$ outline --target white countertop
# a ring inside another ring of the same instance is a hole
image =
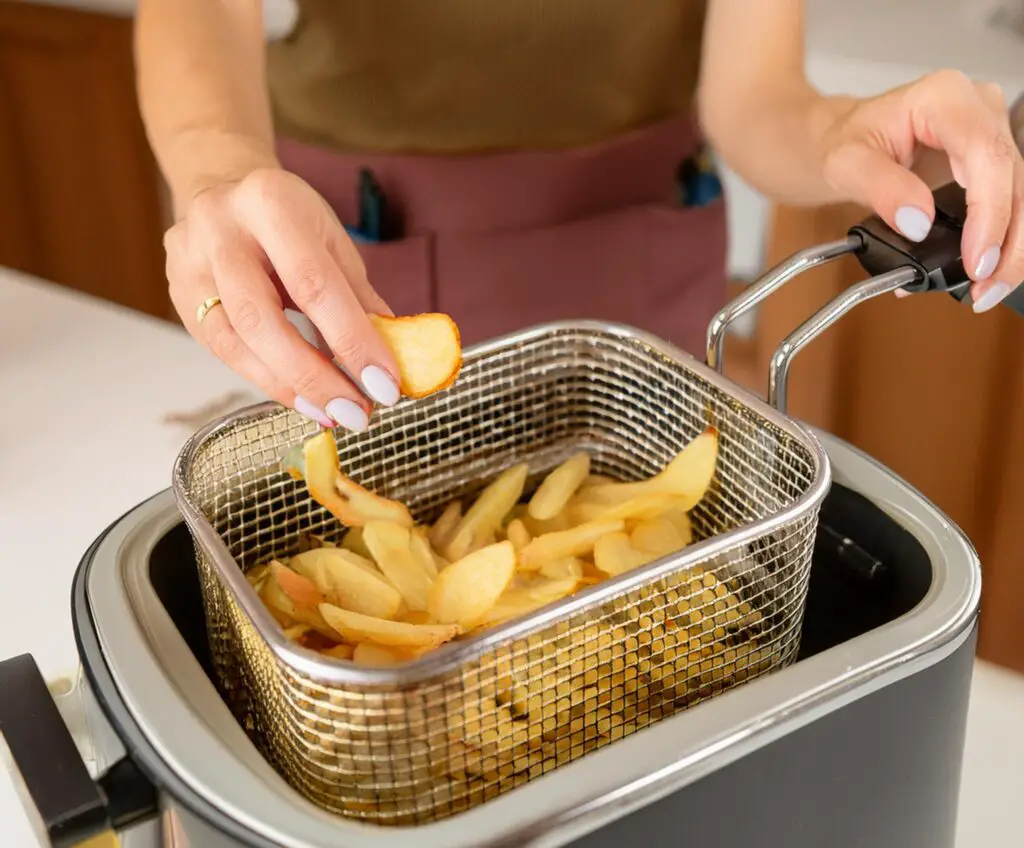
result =
[[[82,555],[107,525],[144,499],[170,486],[172,464],[183,442],[207,419],[263,399],[176,326],[0,268],[0,456],[0,659],[31,652],[48,679],[73,675],[78,665],[69,612],[71,579]],[[7,773],[0,766],[0,843],[6,848],[35,848],[37,843]]]
[[[31,652],[49,679],[73,674],[78,664],[69,615],[70,582],[82,554],[107,525],[131,507],[169,485],[172,464],[183,441],[207,419],[261,398],[174,326],[0,268],[0,392],[5,410],[0,422],[0,566],[4,589],[0,594],[0,658]],[[1021,844],[1017,812],[1019,787],[1024,784],[1024,679],[979,662],[974,683],[961,814],[962,848],[1007,848]],[[8,775],[0,769],[0,821],[5,829],[3,848],[34,848],[37,844]],[[175,416],[191,416],[190,422],[175,421]]]

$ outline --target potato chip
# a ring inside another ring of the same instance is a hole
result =
[[[426,608],[427,598],[432,582],[432,578],[414,556],[411,549],[411,532],[406,528],[394,523],[372,521],[364,526],[364,540],[379,568],[388,580],[399,592],[410,610],[421,610]]]
[[[561,512],[588,475],[590,466],[590,457],[586,452],[580,452],[571,457],[547,475],[530,500],[528,510],[530,516],[536,520],[543,521],[552,519]]]
[[[389,521],[408,527],[413,526],[413,520],[407,508],[402,504],[379,496],[367,490],[342,474],[334,438],[330,431],[323,431],[303,443],[301,468],[290,464],[289,469],[294,476],[297,472],[305,482],[311,497],[339,520],[342,524],[350,527],[363,526],[370,520]]]
[[[397,650],[368,641],[361,643],[355,647],[352,657],[355,664],[366,667],[386,667],[398,665],[408,659]]]
[[[318,605],[323,601],[323,597],[312,582],[274,560],[270,566],[270,573],[263,586],[260,597],[282,627],[288,628],[300,623],[308,626],[324,636],[335,641],[342,641],[340,635],[324,621],[318,610]]]
[[[342,549],[332,548],[323,548],[299,554],[289,560],[290,567],[300,574],[310,579],[328,602],[346,609],[381,618],[394,618],[402,605],[403,597],[377,568],[371,564],[362,565],[356,555]]]
[[[501,474],[483,491],[460,521],[452,535],[451,541],[443,551],[446,558],[452,563],[487,544],[501,526],[505,517],[515,505],[522,495],[529,467],[525,464],[519,464],[508,469]]]
[[[352,645],[343,643],[319,650],[321,654],[335,659],[346,660],[352,659],[354,653],[354,649]]]
[[[517,553],[522,550],[528,545],[532,538],[524,523],[521,519],[516,518],[509,523],[506,529],[506,537],[513,545]]]
[[[341,609],[325,603],[320,606],[319,611],[325,621],[348,641],[359,643],[369,641],[388,646],[405,647],[437,647],[454,638],[461,632],[457,625],[424,625],[380,619]]]
[[[482,548],[451,564],[439,574],[430,591],[426,608],[435,621],[470,627],[487,613],[496,603],[509,584],[515,572],[516,561],[514,548],[510,542],[506,541]]]
[[[655,558],[660,558],[681,550],[686,546],[687,542],[673,523],[665,517],[661,516],[656,518],[643,520],[637,523],[629,535],[631,545],[638,550],[650,554]]]
[[[639,495],[629,500],[616,504],[600,504],[585,502],[574,504],[569,510],[573,520],[585,522],[594,522],[620,519],[624,521],[644,520],[655,518],[669,511],[679,510],[684,501],[677,496],[655,493]]]
[[[428,537],[433,547],[439,551],[445,550],[451,540],[452,536],[462,517],[462,505],[460,500],[451,501],[429,530]]]
[[[718,431],[710,426],[677,455],[662,472],[644,481],[629,483],[614,483],[588,487],[586,491],[587,498],[610,504],[621,504],[643,496],[659,494],[679,498],[679,508],[686,512],[700,502],[713,480],[716,467],[718,451]]]
[[[568,578],[572,578],[578,580],[583,577],[583,567],[582,562],[577,558],[572,557],[564,559],[558,560],[544,564],[539,570],[540,576],[550,580],[559,580]]]
[[[611,533],[622,532],[625,523],[621,520],[607,520],[581,524],[571,529],[535,537],[519,555],[519,565],[525,571],[537,570],[545,564],[556,560],[587,555],[593,550],[595,542],[603,536]]]
[[[629,536],[624,533],[614,533],[605,536],[598,540],[594,548],[594,561],[597,569],[610,576],[616,576],[644,565],[658,558],[650,554],[638,550],[631,545]]]
[[[421,527],[415,527],[410,534],[410,549],[417,562],[432,579],[438,575],[438,564],[428,539],[426,529]]]
[[[368,562],[372,564],[373,560],[372,555],[365,543],[364,538],[363,527],[352,527],[345,535],[341,542],[341,548],[349,551],[363,558]]]
[[[397,366],[401,393],[409,398],[422,398],[448,387],[455,381],[462,364],[462,352],[458,327],[450,316],[442,313],[424,313],[410,316],[369,315],[369,320],[390,348]]]

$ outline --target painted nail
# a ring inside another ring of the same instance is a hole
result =
[[[974,276],[975,280],[980,281],[984,280],[991,276],[999,262],[1001,254],[1000,247],[996,244],[986,249],[982,254],[977,265]]]
[[[1010,292],[1011,288],[1008,284],[1001,282],[995,282],[986,289],[979,298],[973,302],[973,311],[976,313],[982,313],[987,311],[998,305]]]
[[[333,428],[335,423],[326,412],[313,404],[301,396],[296,396],[294,403],[294,409],[302,415],[315,421],[326,428]]]
[[[368,426],[368,418],[364,410],[351,400],[339,398],[326,403],[326,410],[329,416],[340,425],[353,432],[364,432]]]
[[[397,403],[400,397],[400,390],[390,375],[378,366],[372,365],[366,367],[362,372],[360,378],[364,388],[371,398],[383,405],[390,407]]]
[[[904,206],[897,209],[895,215],[895,223],[899,231],[906,237],[915,242],[923,241],[930,231],[932,224],[927,214],[919,208],[910,206]]]

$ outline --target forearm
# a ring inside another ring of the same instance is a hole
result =
[[[743,114],[736,116],[735,122],[712,123],[706,128],[711,142],[720,158],[751,186],[775,202],[796,205],[821,205],[839,200],[838,195],[823,177],[823,151],[828,133],[840,120],[853,101],[845,98],[826,98],[808,88],[804,91],[776,92],[764,95]]]
[[[140,0],[136,19],[135,40],[138,97],[147,134],[162,171],[172,191],[177,216],[182,214],[192,198],[206,187],[226,180],[239,179],[254,169],[276,165],[272,124],[265,80],[265,51],[261,0]]]
[[[815,204],[833,201],[836,196],[823,178],[822,152],[827,134],[854,102],[847,98],[824,98],[807,83],[804,73],[803,0],[715,0],[709,8],[698,100],[702,125],[713,147],[724,162],[752,186],[775,201],[796,204]]]

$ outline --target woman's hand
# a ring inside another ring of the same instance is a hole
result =
[[[824,97],[805,78],[805,0],[774,0],[770,3],[752,3],[747,0],[718,0],[708,5],[698,104],[702,124],[718,155],[748,183],[777,203],[812,205],[850,200],[874,209],[890,225],[915,241],[926,237],[935,216],[930,188],[915,172],[938,152],[946,155],[954,177],[966,190],[968,212],[962,247],[965,267],[974,281],[971,292],[976,312],[992,308],[1024,278],[1024,188],[1021,157],[1012,138],[1003,95],[995,85],[974,83],[957,71],[942,71],[871,99]]]
[[[371,405],[367,397],[387,406],[399,400],[396,365],[385,343],[370,324],[366,313],[392,314],[367,281],[365,268],[357,250],[324,200],[306,182],[283,170],[270,168],[253,171],[240,181],[208,187],[191,201],[184,219],[165,234],[166,268],[172,302],[189,332],[230,367],[260,387],[268,396],[331,428],[336,423],[356,432],[366,429]],[[303,313],[320,333],[322,351],[309,344],[285,315],[286,307]],[[196,311],[213,296],[221,299],[200,318]]]
[[[997,85],[973,82],[957,71],[942,71],[873,98],[862,100],[828,100],[835,119],[827,122],[821,136],[821,159],[824,178],[841,199],[851,200],[874,209],[888,224],[915,242],[926,238],[936,214],[930,187],[912,170],[929,151],[941,151],[946,155],[953,178],[966,190],[968,212],[961,243],[965,269],[974,281],[971,291],[975,312],[984,312],[1000,303],[1024,278],[1024,162],[1012,136],[1004,96]]]

